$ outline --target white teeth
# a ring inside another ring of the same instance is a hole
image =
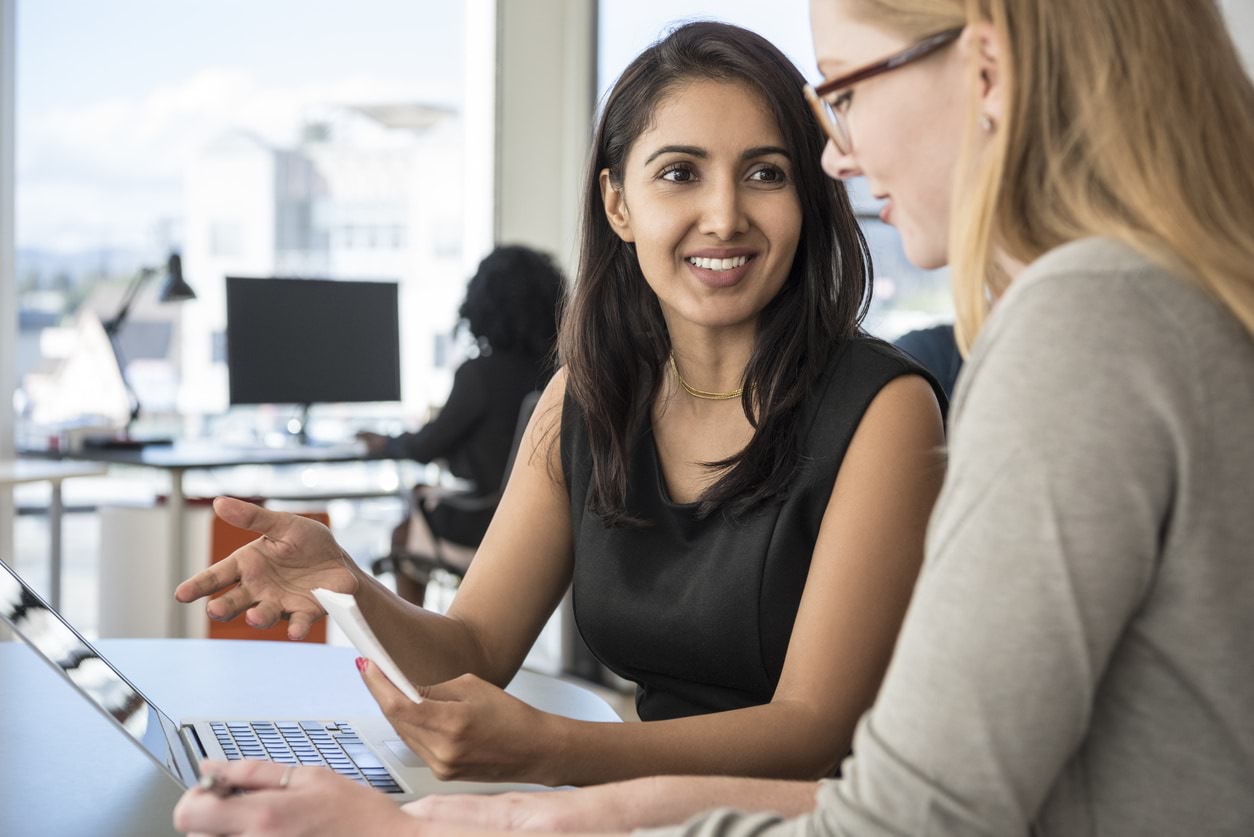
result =
[[[700,268],[717,271],[723,271],[737,268],[745,264],[749,260],[747,256],[740,256],[732,258],[719,259],[691,257],[686,260],[691,264]]]

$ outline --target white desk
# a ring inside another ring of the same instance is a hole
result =
[[[54,835],[60,837],[125,835],[131,837],[174,834],[170,816],[182,790],[21,641],[0,644],[0,835]],[[107,640],[97,646],[148,698],[174,719],[209,716],[354,717],[377,715],[379,710],[354,669],[354,649],[304,644],[209,640]],[[584,720],[611,722],[620,720],[607,703],[587,690],[544,676],[522,671],[508,691],[540,709]]]
[[[60,607],[62,577],[62,515],[63,511],[62,482],[71,478],[103,475],[107,471],[103,465],[85,462],[67,462],[19,459],[0,461],[0,485],[10,485],[35,482],[48,482],[52,490],[48,512],[48,522],[50,549],[50,581],[48,600],[55,609]]]

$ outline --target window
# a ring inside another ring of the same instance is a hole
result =
[[[447,288],[465,285],[461,254],[464,25],[462,4],[422,0],[364,0],[350,9],[332,0],[231,0],[190,6],[143,0],[107,7],[84,0],[48,4],[23,0],[18,11],[16,210],[17,270],[22,323],[19,385],[27,395],[49,390],[65,358],[42,354],[39,346],[53,343],[70,355],[88,349],[72,340],[84,321],[106,321],[115,314],[124,289],[141,267],[163,264],[169,251],[178,251],[197,300],[173,306],[158,305],[156,280],[144,287],[123,330],[137,340],[157,326],[172,330],[161,357],[127,357],[129,374],[150,419],[222,412],[227,408],[226,368],[213,342],[225,326],[224,275],[232,274],[399,280],[403,290],[403,390],[411,413],[441,394],[443,373],[432,373],[432,334],[449,330],[456,316]],[[39,417],[39,398],[28,398],[28,420]],[[90,72],[66,72],[67,56]],[[40,339],[52,327],[71,335]]]

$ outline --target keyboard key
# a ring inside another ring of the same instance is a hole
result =
[[[350,745],[342,747],[345,751],[359,767],[363,768],[372,767],[384,767],[383,763],[364,745]]]

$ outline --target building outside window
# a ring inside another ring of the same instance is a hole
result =
[[[448,370],[433,370],[433,335],[451,329],[467,276],[459,239],[463,228],[462,189],[464,25],[461,4],[367,0],[349,7],[327,0],[278,0],[260,4],[237,0],[190,6],[135,0],[104,6],[80,0],[53,3],[19,2],[17,40],[16,246],[21,327],[18,378],[25,421],[56,422],[84,405],[47,399],[75,354],[100,348],[79,333],[113,315],[126,285],[141,266],[161,264],[169,251],[178,251],[197,300],[173,306],[158,305],[154,281],[138,299],[123,333],[124,343],[148,335],[138,353],[126,353],[127,372],[150,421],[177,422],[179,416],[214,416],[227,410],[226,365],[214,345],[225,324],[224,275],[287,276],[400,281],[404,414],[418,414],[448,391]],[[67,56],[91,72],[66,72]]]

